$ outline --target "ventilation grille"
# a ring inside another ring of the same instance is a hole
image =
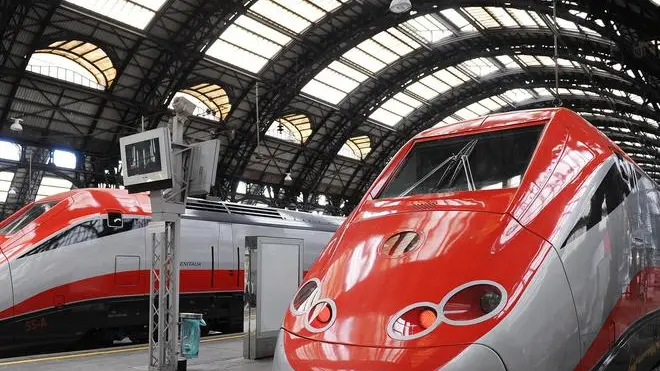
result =
[[[238,204],[199,199],[189,198],[186,207],[188,209],[195,210],[218,213],[223,213],[233,215],[241,215],[279,219],[284,219],[277,209]]]
[[[438,206],[436,202],[430,201],[419,201],[413,203],[412,206],[414,209],[422,211],[431,210],[435,209]]]
[[[381,247],[381,254],[391,257],[399,257],[409,252],[415,248],[419,243],[420,239],[418,234],[414,232],[402,232],[392,236],[385,241]]]

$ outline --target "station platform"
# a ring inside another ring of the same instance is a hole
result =
[[[148,370],[148,349],[146,345],[130,345],[95,350],[24,357],[0,359],[0,371],[87,371]],[[254,361],[243,359],[243,334],[238,334],[207,337],[201,339],[199,358],[188,361],[187,371],[215,371],[219,370],[240,371],[259,371],[272,370],[272,359]]]

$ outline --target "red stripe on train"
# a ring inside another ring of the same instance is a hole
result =
[[[148,295],[150,270],[141,270],[108,274],[89,278],[73,282],[49,289],[31,297],[12,307],[0,312],[0,320],[28,313],[83,301],[114,297]],[[211,270],[181,270],[180,293],[217,292],[231,292],[244,291],[244,270],[215,270],[212,281]],[[305,276],[308,271],[304,271]]]

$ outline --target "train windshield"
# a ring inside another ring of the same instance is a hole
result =
[[[393,177],[377,198],[401,197],[422,194],[436,194],[452,192],[510,188],[518,186],[531,160],[532,155],[538,143],[544,124],[529,127],[505,130],[418,143],[412,149]]]
[[[0,228],[0,235],[4,235],[16,233],[33,221],[56,205],[60,201],[52,201],[54,202],[36,203],[34,204],[15,219],[6,225]]]

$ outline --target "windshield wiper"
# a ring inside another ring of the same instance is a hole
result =
[[[471,191],[475,189],[475,185],[473,180],[468,158],[476,146],[478,140],[475,139],[467,144],[462,148],[461,152],[464,152],[458,155],[466,176],[466,180],[468,188]],[[450,187],[453,185],[459,173],[460,166],[456,166],[453,173],[451,178],[447,186]],[[436,188],[440,185],[444,177],[436,184]],[[459,164],[457,161],[457,165]]]
[[[472,141],[467,143],[459,150],[457,154],[451,156],[428,172],[427,174],[404,191],[397,197],[402,197],[406,196],[413,190],[433,175],[439,170],[446,165],[455,161],[462,158],[467,151],[469,155],[474,148],[478,140],[476,139]],[[439,181],[435,184],[434,189],[439,185],[440,185],[447,175],[453,168],[454,171],[450,185],[455,179],[458,168],[459,167],[449,166],[442,175]]]
[[[413,190],[418,186],[421,184],[438,171],[438,170],[444,166],[448,163],[456,159],[458,157],[455,155],[453,155],[434,168],[430,171],[423,177],[408,188],[405,191],[398,195],[398,197],[402,197],[406,196]],[[444,178],[444,173],[443,176]]]

